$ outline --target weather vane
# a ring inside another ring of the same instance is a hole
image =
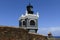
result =
[[[30,0],[29,1],[29,6],[30,4]]]

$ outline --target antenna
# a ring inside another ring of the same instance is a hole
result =
[[[29,0],[29,5],[31,5],[31,1],[30,3],[31,0]]]
[[[30,0],[29,0],[29,4],[30,4]]]

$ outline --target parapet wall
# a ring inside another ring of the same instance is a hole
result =
[[[35,34],[30,33],[29,34],[27,30],[20,28],[11,27],[3,26],[5,27],[0,26],[0,40],[46,40],[48,39],[44,36]]]
[[[28,40],[27,37],[27,31],[23,29],[19,28],[9,27],[0,27],[0,40]]]

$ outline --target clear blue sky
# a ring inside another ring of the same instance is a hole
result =
[[[53,32],[51,33],[55,36],[60,36],[60,0],[30,0],[30,2],[33,6],[34,8],[33,9],[35,14],[38,10],[40,16],[38,20],[39,21],[38,24],[39,28],[38,33],[40,34],[47,35],[48,32]],[[18,20],[21,15],[25,13],[26,9],[26,7],[29,3],[29,0],[0,0],[0,25],[7,26],[19,26],[19,21]]]

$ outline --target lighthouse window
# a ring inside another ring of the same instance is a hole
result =
[[[24,20],[23,23],[24,26],[26,24]]]
[[[20,27],[22,24],[22,22],[19,22]]]
[[[31,20],[30,23],[30,25],[35,25],[35,21],[33,20]]]

